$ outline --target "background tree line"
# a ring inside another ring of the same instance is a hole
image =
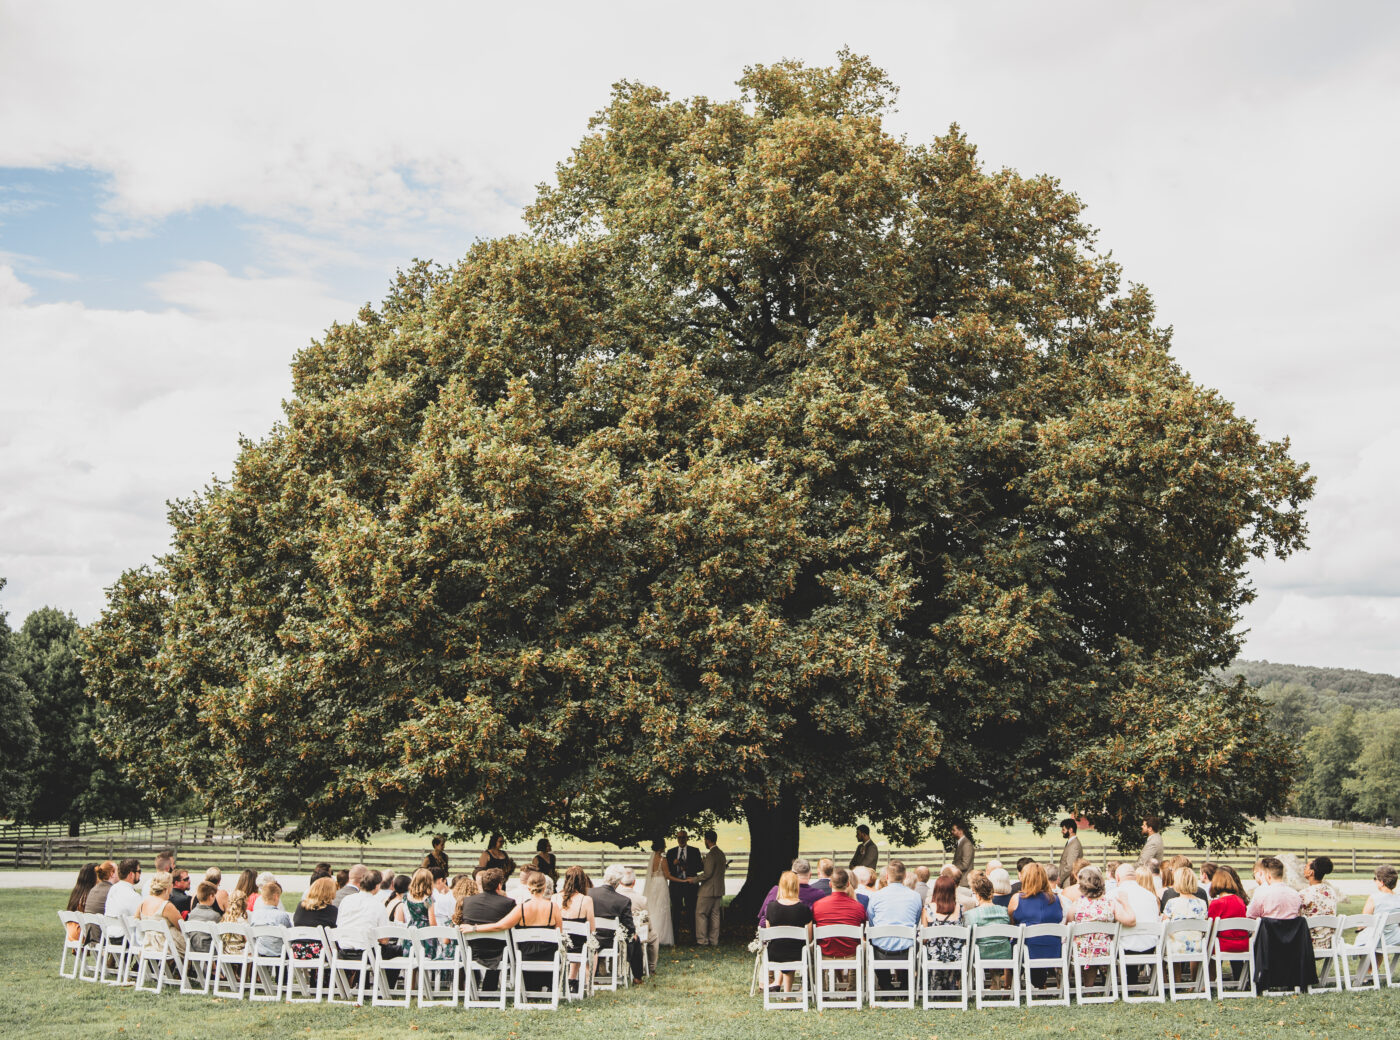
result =
[[[1267,705],[1267,725],[1298,749],[1300,760],[1293,779],[1291,805],[1298,814],[1314,818],[1374,822],[1400,820],[1400,677],[1340,668],[1320,668],[1239,659],[1226,671],[1228,676],[1244,676]]]
[[[143,821],[149,818],[149,806],[140,786],[124,775],[118,765],[100,756],[94,739],[95,701],[88,696],[81,668],[83,652],[82,629],[72,614],[45,606],[29,614],[18,631],[11,631],[5,611],[0,608],[0,816],[31,824],[64,823],[75,836],[82,822],[97,820]]]

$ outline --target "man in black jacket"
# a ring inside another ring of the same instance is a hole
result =
[[[703,861],[699,850],[688,845],[688,835],[683,829],[677,832],[677,845],[666,853],[667,868],[673,880],[669,882],[669,890],[674,940],[677,946],[681,944],[682,925],[690,934],[692,943],[695,939],[695,927],[698,890],[698,879],[703,870]]]
[[[636,930],[632,910],[632,903],[628,896],[617,891],[617,886],[623,881],[624,867],[615,864],[608,867],[603,876],[603,884],[590,889],[588,895],[592,899],[595,919],[615,919],[628,935],[626,946],[628,963],[634,982],[640,984],[644,979],[644,969],[640,942],[636,938]],[[605,945],[612,940],[612,929],[599,927],[597,931],[599,942]]]

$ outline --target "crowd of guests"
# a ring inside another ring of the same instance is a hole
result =
[[[569,867],[561,879],[548,840],[540,840],[536,856],[519,869],[494,835],[473,871],[452,875],[442,837],[436,837],[421,866],[408,875],[357,864],[336,872],[328,862],[315,865],[303,894],[290,913],[282,907],[283,889],[273,873],[244,870],[228,885],[219,867],[209,867],[196,884],[168,848],[155,856],[155,871],[145,879],[139,858],[88,864],[81,869],[68,901],[69,911],[140,920],[164,919],[176,955],[185,953],[184,921],[198,921],[362,930],[397,923],[414,929],[454,925],[473,946],[474,960],[495,971],[506,945],[502,932],[514,927],[561,929],[566,921],[586,922],[588,936],[610,945],[616,927],[595,927],[595,921],[614,922],[625,932],[627,965],[636,983],[646,977],[646,902],[632,867],[609,866],[596,886],[581,866]],[[281,951],[278,939],[261,938],[259,953],[274,955]],[[578,953],[590,938],[568,933],[569,948]],[[398,956],[412,949],[412,941],[401,947],[385,945],[385,955]],[[241,936],[228,935],[223,947],[240,953]],[[165,937],[155,930],[145,932],[146,943],[165,943]],[[436,943],[424,941],[422,955],[437,957]],[[363,947],[351,940],[340,944],[351,955]],[[195,932],[189,942],[208,943],[207,936]],[[573,964],[570,977],[577,980],[578,964]],[[649,963],[656,964],[654,943]]]
[[[762,904],[758,924],[807,926],[809,941],[814,927],[826,925],[916,926],[932,960],[945,963],[962,961],[963,940],[938,935],[939,926],[1097,922],[1120,925],[1119,947],[1128,952],[1149,952],[1158,946],[1157,922],[1202,921],[1202,931],[1183,930],[1169,939],[1174,952],[1199,952],[1211,920],[1219,918],[1267,918],[1277,920],[1335,914],[1341,895],[1327,879],[1334,867],[1326,855],[1302,864],[1293,857],[1262,856],[1254,865],[1252,896],[1233,867],[1206,862],[1198,870],[1186,855],[1108,862],[1102,871],[1080,855],[1066,869],[1025,857],[1015,863],[1016,881],[998,859],[968,871],[951,862],[937,872],[892,858],[881,870],[870,860],[872,848],[858,846],[859,864],[840,869],[829,859],[819,860],[815,879],[808,859],[797,858]],[[1400,911],[1396,868],[1386,865],[1375,870],[1376,891],[1363,907],[1366,914]],[[905,959],[914,939],[881,936],[871,942],[874,959]],[[1109,950],[1110,931],[1083,934],[1074,940],[1080,957],[1104,956]],[[984,958],[1009,958],[1012,954],[1008,938],[974,938]],[[822,954],[836,959],[853,956],[856,939],[821,938]],[[1027,940],[1031,957],[1058,957],[1060,940],[1050,935]],[[773,940],[768,955],[775,962],[800,958],[800,940]],[[1246,932],[1228,929],[1219,935],[1223,951],[1242,951],[1249,945]],[[774,989],[791,990],[792,972],[779,972],[766,982]],[[887,988],[901,983],[894,972],[877,972],[877,985]],[[957,983],[952,972],[935,974],[935,985],[949,989]],[[1400,916],[1387,927],[1387,941],[1400,941]],[[1330,942],[1330,929],[1311,929],[1318,946]],[[1153,851],[1164,852],[1158,829],[1149,831]],[[996,973],[991,986],[1010,985],[1010,974]],[[1033,985],[1044,985],[1048,969],[1031,973]],[[1061,825],[1072,838],[1073,820]],[[964,863],[971,863],[959,842]]]

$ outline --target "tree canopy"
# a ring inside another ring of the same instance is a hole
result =
[[[1097,250],[1079,200],[1051,178],[985,169],[958,128],[924,145],[893,137],[882,123],[896,90],[866,59],[845,52],[831,69],[786,62],[746,69],[737,100],[672,99],[659,88],[624,81],[527,212],[525,233],[477,243],[457,265],[405,270],[384,300],[299,353],[284,421],[262,440],[243,444],[230,478],[171,508],[172,551],[121,578],[91,635],[90,680],[104,710],[103,739],[157,784],[195,786],[219,813],[258,834],[295,822],[306,832],[361,835],[391,818],[519,837],[545,828],[629,845],[681,819],[748,817],[755,844],[751,881],[795,849],[798,820],[843,824],[867,817],[900,842],[972,813],[1049,823],[1066,807],[1131,840],[1145,811],[1180,820],[1196,839],[1231,843],[1283,798],[1290,756],[1244,683],[1212,678],[1236,655],[1248,560],[1303,547],[1307,470],[1176,364],[1148,293]]]
[[[31,692],[16,671],[13,634],[9,627],[6,612],[0,608],[0,814],[11,815],[19,810],[25,803],[30,791],[29,771],[37,748],[38,734],[33,721],[34,702]],[[0,577],[0,592],[7,582]]]

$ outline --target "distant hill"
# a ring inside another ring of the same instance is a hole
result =
[[[1357,711],[1374,711],[1400,708],[1400,678],[1388,674],[1370,673],[1352,669],[1311,667],[1262,661],[1238,660],[1224,671],[1227,676],[1242,675],[1251,685],[1261,689],[1272,686],[1276,692],[1282,687],[1301,687],[1313,695],[1310,699],[1323,711],[1332,704],[1353,706]]]

